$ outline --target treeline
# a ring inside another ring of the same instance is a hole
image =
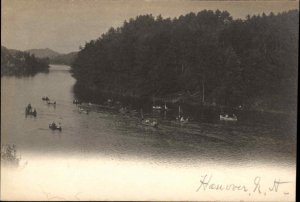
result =
[[[50,58],[50,63],[53,64],[58,64],[71,65],[74,61],[77,56],[77,52],[72,52],[67,54],[63,54],[53,57],[54,58]]]
[[[22,76],[32,76],[39,72],[48,72],[49,64],[49,59],[47,58],[37,58],[33,55],[27,52],[18,51],[14,50],[10,50],[5,47],[1,46],[1,76],[7,75]]]
[[[192,13],[172,19],[168,18],[164,19],[160,16],[144,15],[125,21],[122,27],[116,28],[111,28],[99,38],[86,43],[79,53],[72,66],[73,75],[77,80],[77,86],[92,93],[111,92],[118,94],[142,97],[162,97],[184,93],[189,95],[200,104],[211,103],[228,106],[243,106],[254,109],[263,109],[282,110],[295,109],[297,94],[298,42],[299,10],[294,10],[277,14],[248,15],[245,20],[240,19],[234,20],[227,11],[215,11],[205,10],[196,14]]]

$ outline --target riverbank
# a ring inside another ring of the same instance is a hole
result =
[[[161,105],[159,106],[169,105],[173,106],[178,105],[187,105],[191,107],[198,108],[208,109],[220,111],[250,111],[254,112],[275,114],[282,115],[288,115],[297,113],[297,110],[288,110],[272,109],[265,107],[259,106],[255,106],[255,104],[249,105],[243,104],[236,106],[228,106],[220,104],[213,102],[202,102],[202,98],[199,97],[199,93],[192,94],[188,92],[180,92],[171,94],[164,96],[141,96],[136,94],[130,93],[120,93],[109,91],[93,89],[88,89],[83,86],[80,86],[77,81],[74,87],[74,92],[76,97],[82,100],[87,102],[91,102],[99,104],[102,104],[109,99],[126,101],[124,104],[132,102],[140,102],[151,103],[154,105]]]
[[[178,115],[179,105],[181,110],[181,115],[188,117],[192,120],[200,122],[219,122],[219,115],[222,113],[236,114],[240,123],[259,124],[263,123],[270,124],[277,124],[284,125],[287,127],[293,127],[293,125],[297,119],[297,112],[289,112],[256,108],[244,108],[220,105],[213,103],[207,103],[203,104],[200,102],[196,102],[195,100],[183,93],[180,94],[162,97],[151,97],[117,93],[105,91],[100,91],[89,89],[88,90],[76,83],[73,89],[76,98],[87,103],[91,102],[92,103],[101,105],[105,105],[108,99],[112,101],[111,103],[121,103],[121,106],[139,111],[143,108],[144,113],[153,114],[152,105],[161,106],[167,105],[168,109],[167,115],[173,120]],[[163,115],[163,111],[159,112]]]

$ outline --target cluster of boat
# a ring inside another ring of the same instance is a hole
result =
[[[25,116],[27,117],[29,115],[36,117],[37,116],[37,112],[35,108],[34,110],[33,108],[30,103],[29,103],[26,108],[25,111]],[[49,129],[53,130],[57,130],[61,131],[62,130],[61,123],[57,124],[54,122],[53,122],[49,124]],[[46,101],[47,105],[51,105],[56,106],[56,101],[51,101],[48,96],[43,96],[42,99],[44,101]]]
[[[62,131],[60,130],[62,130],[61,123],[56,124],[54,121],[53,122],[49,124],[49,129],[54,130]],[[44,101],[46,101],[47,105],[54,105],[52,106],[56,107],[56,101],[53,100],[52,102],[48,96],[43,96],[42,99]]]
[[[106,109],[111,109],[118,110],[119,113],[123,115],[135,116],[139,113],[135,110],[125,106],[125,107],[118,101],[115,102],[111,99],[107,99],[104,103],[104,105],[98,105]],[[141,108],[141,118],[139,119],[141,124],[145,126],[148,126],[157,128],[159,124],[158,120],[154,118],[144,118],[143,112]],[[188,116],[184,116],[181,109],[181,107],[179,104],[178,109],[178,114],[176,117],[175,122],[182,124],[184,124],[189,123],[190,119]],[[222,113],[219,117],[220,122],[221,121],[227,121],[234,122],[238,120],[236,115],[234,114]],[[167,104],[161,105],[155,105],[155,101],[152,106],[153,113],[154,112],[165,112],[172,109],[168,108]],[[88,114],[90,112],[86,109],[82,108],[82,102],[78,100],[74,99],[73,102],[74,104],[79,105],[78,108],[80,113],[84,113]],[[89,107],[90,106],[94,105],[92,103],[88,103]]]
[[[123,115],[136,116],[138,115],[138,112],[134,109],[129,108],[131,107],[122,106],[121,102],[119,101],[114,101],[111,99],[107,99],[104,103],[103,105],[96,105],[103,108],[108,109],[118,110],[119,113]],[[141,115],[140,122],[142,125],[149,126],[157,128],[159,124],[158,120],[154,118],[144,118],[143,112],[142,108],[140,113]],[[178,114],[176,117],[175,121],[178,123],[187,124],[190,120],[189,116],[184,116],[181,109],[181,107],[179,104],[178,109]],[[221,113],[219,119],[221,121],[237,121],[237,116],[234,114],[229,114]],[[172,109],[168,108],[167,104],[161,105],[155,105],[155,103],[153,103],[152,108],[153,112],[165,112]],[[78,105],[78,109],[80,113],[84,113],[88,114],[89,110],[82,107],[83,102],[79,100],[75,99],[74,98],[73,103],[74,104]],[[92,102],[87,104],[89,106],[93,106]]]

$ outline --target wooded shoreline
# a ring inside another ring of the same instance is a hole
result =
[[[251,107],[242,106],[242,108],[238,106],[231,106],[219,105],[215,103],[208,103],[196,102],[191,100],[187,97],[182,96],[175,97],[173,94],[171,100],[171,96],[161,97],[157,97],[153,96],[151,97],[134,95],[130,94],[123,94],[110,91],[93,91],[90,89],[82,89],[85,87],[78,87],[78,84],[75,84],[73,91],[76,98],[87,103],[91,102],[92,103],[101,105],[109,99],[116,101],[122,101],[123,105],[127,105],[131,106],[135,105],[137,108],[141,107],[146,106],[150,109],[154,105],[164,106],[165,104],[168,106],[176,107],[180,105],[184,105],[192,109],[198,109],[206,111],[215,112],[217,115],[223,111],[232,112],[241,112],[245,113],[249,112],[254,113],[260,113],[278,115],[288,116],[297,114],[297,111],[283,111],[271,109],[267,109]]]
[[[95,94],[106,92],[118,95],[172,103],[183,102],[197,106],[209,106],[217,108],[226,107],[234,109],[238,107],[258,111],[282,113],[295,111],[297,104],[298,41],[299,11],[295,10],[276,14],[272,13],[249,16],[244,20],[239,19],[233,20],[227,11],[217,11],[204,10],[198,13],[191,13],[172,19],[168,18],[164,19],[160,16],[144,15],[125,21],[121,27],[111,29],[96,40],[92,40],[82,47],[72,65],[72,74],[79,86],[84,86],[84,90],[88,89]]]

